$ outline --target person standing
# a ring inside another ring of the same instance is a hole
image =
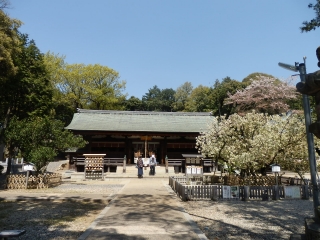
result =
[[[137,161],[138,174],[138,178],[143,178],[143,164],[144,166],[143,161],[141,157],[142,156],[140,156]]]
[[[152,156],[149,160],[150,171],[150,175],[155,175],[155,167],[157,163],[156,164],[156,159],[154,155],[152,155]]]

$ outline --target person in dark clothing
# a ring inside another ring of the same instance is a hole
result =
[[[137,161],[138,174],[138,178],[143,178],[143,164],[144,166],[142,158],[140,156]]]

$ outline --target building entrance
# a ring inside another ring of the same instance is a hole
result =
[[[134,163],[136,163],[139,157],[142,157],[143,160],[145,165],[148,165],[149,163],[149,159],[153,154],[159,163],[158,156],[159,142],[148,142],[146,139],[144,142],[140,141],[141,142],[133,142],[133,146],[134,158]]]

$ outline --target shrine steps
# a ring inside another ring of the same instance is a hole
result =
[[[126,165],[126,170],[124,174],[123,169],[123,167],[117,167],[117,171],[115,172],[105,172],[104,175],[105,181],[106,179],[123,178],[137,178],[137,168],[133,165],[128,165],[127,167]],[[168,169],[168,173],[166,173],[166,171],[165,166],[156,166],[156,174],[154,175],[149,175],[149,167],[144,168],[144,173],[143,177],[146,178],[168,178],[169,176],[176,175],[180,175],[178,174],[185,175],[181,173],[175,174],[174,171],[174,167],[169,167]],[[71,180],[84,180],[84,173],[82,172],[76,172],[66,171],[63,175],[63,177],[67,178],[71,178]]]

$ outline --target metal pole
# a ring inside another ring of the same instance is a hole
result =
[[[319,199],[319,191],[316,177],[317,173],[316,165],[316,161],[314,145],[314,139],[313,134],[309,132],[309,127],[311,123],[311,119],[309,99],[307,95],[303,93],[303,105],[305,118],[306,132],[308,148],[308,152],[310,168],[311,180],[313,188],[313,194],[314,212],[315,220],[318,221],[320,220],[320,217],[317,209],[320,204]],[[306,70],[305,57],[304,58],[304,63],[299,64],[298,71],[299,69],[301,82],[305,83]]]

